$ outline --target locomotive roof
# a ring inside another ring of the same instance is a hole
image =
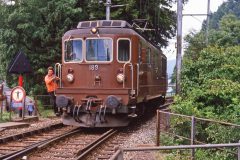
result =
[[[99,27],[103,28],[101,27],[106,28],[132,28],[132,26],[127,22],[123,20],[97,20],[95,21],[85,21],[79,22],[77,28],[86,28]]]
[[[148,40],[145,36],[126,21],[122,20],[95,20],[93,21],[82,21],[78,23],[77,29],[75,29],[68,31],[64,34],[64,36],[68,36],[80,34],[90,34],[89,28],[90,29],[94,27],[95,27],[99,28],[99,32],[102,34],[127,34],[138,35],[150,43],[155,47],[160,50],[162,49],[154,43]]]

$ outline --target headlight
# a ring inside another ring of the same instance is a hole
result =
[[[123,83],[124,79],[124,75],[121,73],[120,73],[117,75],[117,79],[118,83]]]
[[[73,74],[67,74],[67,78],[66,76],[68,82],[73,82],[74,81],[74,77]]]
[[[92,28],[91,29],[91,33],[94,34],[98,33],[98,28],[94,27]]]

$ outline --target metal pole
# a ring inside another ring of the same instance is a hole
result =
[[[194,145],[195,135],[195,118],[196,117],[192,116],[191,121],[191,145]],[[195,149],[192,149],[191,154],[191,159],[194,160],[195,158]]]
[[[240,147],[238,145],[238,160],[240,160]],[[240,139],[239,142],[240,144]]]
[[[0,104],[1,110],[1,114],[0,112],[1,116],[0,114],[0,119],[3,120],[3,101],[0,101],[2,103]]]
[[[166,115],[166,127],[165,125],[166,130],[167,132],[170,127],[170,114],[168,112]]]
[[[106,20],[110,20],[110,12],[111,4],[111,0],[107,0],[106,3]]]
[[[4,87],[3,84],[0,84],[0,101],[1,105],[0,103],[1,112],[0,115],[1,113],[0,117],[2,121],[3,107],[3,103],[4,99],[3,90]]]
[[[206,44],[208,44],[208,40],[209,28],[209,22],[210,16],[209,18],[210,14],[210,0],[208,0],[207,11],[207,16],[206,29]]]
[[[124,160],[123,157],[123,150],[122,149],[118,149],[113,155],[114,156],[111,156],[109,160]]]
[[[182,56],[181,58],[182,52],[182,11],[183,7],[182,4],[182,0],[178,0],[177,7],[177,48],[176,65],[176,71],[177,69],[176,76],[176,94],[180,94],[181,89],[180,82],[181,84],[180,78],[181,80],[181,62]]]
[[[158,109],[157,111],[157,120],[156,124],[157,122],[156,127],[156,137],[157,139],[156,146],[159,146],[160,144],[160,113]]]
[[[26,98],[26,94],[25,97],[23,101],[23,107],[22,116],[22,120],[24,120],[25,116],[25,106],[26,102],[25,104]]]
[[[10,111],[9,116],[9,121],[13,120],[12,119],[11,114],[13,105],[12,104],[12,91],[10,97],[10,102],[9,113]]]
[[[138,151],[154,151],[163,150],[184,149],[193,149],[191,148],[200,149],[214,148],[231,147],[240,147],[240,143],[226,143],[224,144],[210,144],[194,145],[183,145],[167,146],[151,147],[146,147],[130,148],[123,148],[123,152]]]

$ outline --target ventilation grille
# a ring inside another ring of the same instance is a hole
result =
[[[131,25],[126,22],[127,21],[119,20],[101,20],[99,21],[87,21],[79,22],[78,26],[76,27],[79,28],[87,28],[98,27],[113,28],[123,28],[128,27],[126,28],[131,28]]]

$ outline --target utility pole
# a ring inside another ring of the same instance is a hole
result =
[[[106,20],[110,20],[110,12],[111,4],[111,0],[107,0],[106,3]]]
[[[129,4],[117,5],[112,5],[111,0],[106,0],[106,4],[105,2],[106,8],[106,20],[110,20],[110,9],[113,8],[119,7],[123,7]],[[103,1],[101,0],[99,0],[99,3],[103,3]]]
[[[176,65],[176,94],[180,94],[181,88],[181,70],[182,54],[182,11],[183,7],[182,0],[178,0],[177,5],[177,48]]]
[[[206,45],[208,45],[208,41],[209,27],[209,22],[210,16],[209,18],[210,14],[210,0],[208,0],[207,9],[207,16],[206,29]]]
[[[185,16],[207,16],[206,25],[206,44],[208,44],[209,25],[210,13],[210,0],[208,0],[207,9],[207,14],[182,14],[183,7],[182,2],[182,0],[178,0],[177,3],[177,48],[176,65],[176,94],[180,94],[181,90],[181,72],[182,54],[182,17]]]

